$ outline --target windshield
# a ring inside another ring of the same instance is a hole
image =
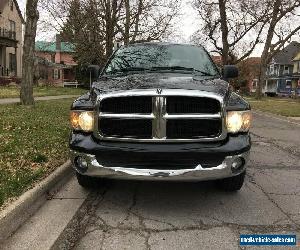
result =
[[[108,64],[104,71],[105,74],[112,75],[120,73],[139,72],[148,70],[155,71],[180,71],[185,73],[189,73],[193,72],[194,74],[206,76],[219,76],[218,70],[206,52],[203,48],[189,45],[178,45],[144,44],[140,44],[121,48],[116,52]]]

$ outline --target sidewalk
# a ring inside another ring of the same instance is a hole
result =
[[[77,95],[60,95],[56,96],[48,96],[38,97],[34,97],[35,101],[53,100],[61,99],[74,98],[78,97],[78,95]],[[0,105],[3,104],[9,104],[18,103],[20,102],[20,98],[3,98],[5,99],[0,99]]]

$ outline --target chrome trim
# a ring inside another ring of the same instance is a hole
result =
[[[154,119],[155,116],[152,114],[134,114],[136,113],[129,114],[125,114],[109,113],[101,113],[100,111],[99,116],[102,118],[113,118],[130,119]]]
[[[157,96],[155,97],[153,97],[152,100],[153,106],[152,111],[154,115],[154,118],[152,122],[152,138],[155,139],[166,139],[166,124],[167,122],[165,117],[166,113],[166,99],[165,97]]]
[[[227,131],[225,118],[226,116],[225,105],[223,99],[223,97],[215,93],[205,91],[195,90],[173,89],[164,89],[160,95],[156,89],[134,89],[136,90],[116,91],[103,94],[98,96],[95,115],[95,125],[94,136],[100,140],[113,141],[142,142],[176,142],[180,143],[185,142],[206,142],[224,140],[227,136]],[[167,119],[216,119],[221,117],[222,121],[222,132],[219,136],[210,138],[201,137],[190,139],[167,139],[165,130]],[[102,117],[104,118],[139,119],[153,119],[152,139],[143,139],[131,137],[111,137],[103,136],[99,131],[98,124]],[[166,113],[166,100],[168,96],[177,96],[200,97],[205,97],[215,99],[219,101],[221,106],[221,112],[218,114],[178,114],[174,115]],[[122,114],[100,113],[100,103],[103,99],[118,97],[126,97],[129,96],[152,96],[153,102],[153,114]],[[159,117],[159,118],[154,122],[155,118]],[[159,108],[159,104],[162,106]],[[159,128],[162,130],[159,132]]]
[[[188,114],[190,115],[180,114],[173,115],[167,114],[166,113],[165,118],[169,120],[170,119],[214,119],[221,118],[221,114],[219,113],[217,114]]]
[[[183,181],[193,180],[197,181],[202,180],[210,180],[231,177],[237,175],[245,170],[249,157],[250,151],[240,154],[231,156],[227,156],[221,164],[211,168],[203,168],[200,164],[195,166],[195,168],[191,169],[166,170],[154,169],[148,169],[126,168],[115,166],[105,166],[98,162],[95,155],[81,153],[71,150],[71,159],[73,163],[78,156],[84,157],[88,163],[88,167],[87,171],[80,174],[91,176],[118,179],[157,180],[185,180]],[[232,171],[231,167],[234,160],[239,157],[243,158],[245,160],[245,164],[242,168],[237,171]],[[77,168],[73,166],[77,172]]]

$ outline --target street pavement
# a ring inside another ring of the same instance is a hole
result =
[[[101,190],[91,192],[87,201],[85,220],[79,219],[73,221],[73,233],[61,243],[59,247],[68,248],[73,245],[77,249],[200,249],[244,249],[239,246],[239,237],[241,233],[258,234],[262,233],[297,234],[300,241],[300,125],[295,122],[288,122],[284,118],[268,116],[260,113],[254,113],[254,126],[251,131],[253,146],[245,184],[241,191],[236,193],[227,193],[216,189],[212,182],[198,183],[178,183],[114,181]],[[268,247],[262,248],[257,246],[257,249],[268,249]],[[72,230],[72,222],[69,229]]]
[[[231,193],[218,190],[212,182],[192,183],[113,181],[107,183],[101,189],[87,192],[78,186],[74,177],[69,183],[64,190],[45,205],[45,213],[39,212],[11,238],[7,245],[7,249],[47,249],[46,244],[61,226],[64,215],[69,209],[81,205],[76,214],[67,225],[64,231],[51,249],[161,249],[245,249],[239,246],[239,234],[297,234],[300,241],[300,123],[283,118],[254,112],[254,124],[251,132],[253,144],[245,184],[239,192]],[[272,249],[269,247],[251,247],[251,249]],[[282,247],[278,247],[274,249],[288,249]]]

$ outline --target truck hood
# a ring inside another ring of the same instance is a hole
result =
[[[97,95],[115,91],[127,90],[140,89],[153,89],[157,88],[166,89],[178,89],[197,90],[211,92],[218,94],[224,98],[229,90],[229,84],[225,81],[221,79],[209,79],[209,77],[197,76],[186,74],[162,73],[148,73],[146,74],[134,74],[125,76],[117,77],[102,77],[96,82],[94,82],[92,87]]]

